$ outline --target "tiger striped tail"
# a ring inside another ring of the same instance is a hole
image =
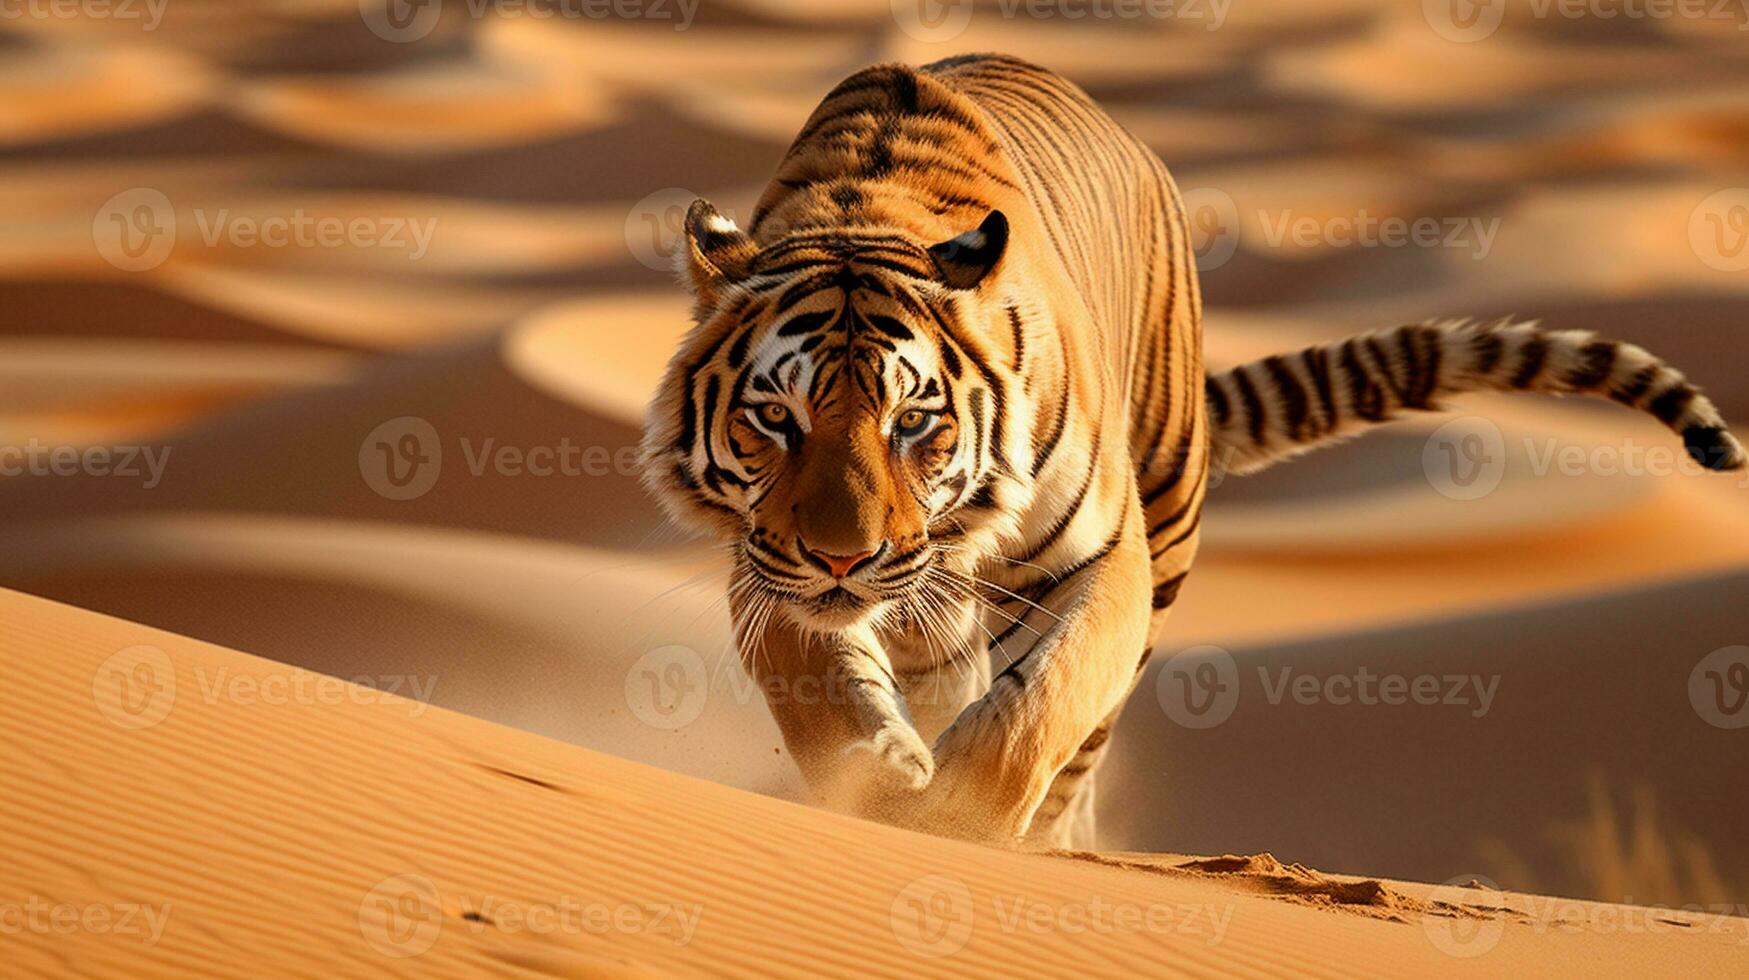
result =
[[[1687,453],[1704,468],[1730,471],[1745,466],[1745,453],[1710,400],[1678,370],[1635,344],[1599,338],[1586,329],[1547,330],[1532,322],[1433,321],[1383,330],[1249,363],[1206,377],[1206,394],[1212,431],[1211,462],[1235,475],[1253,473],[1307,451],[1339,442],[1410,411],[1440,411],[1442,397],[1480,390],[1527,391],[1608,398],[1651,415],[1682,437]]]

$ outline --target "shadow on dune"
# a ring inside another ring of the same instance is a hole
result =
[[[502,365],[494,337],[434,352],[382,358],[350,384],[295,392],[209,420],[162,439],[169,450],[160,484],[148,489],[141,480],[88,476],[10,479],[0,483],[0,507],[13,519],[93,518],[152,512],[216,512],[304,516],[472,529],[614,547],[645,545],[664,523],[641,489],[634,464],[639,428],[564,404],[533,390]],[[440,452],[431,465],[437,474],[429,490],[415,499],[391,500],[366,483],[361,456],[380,451],[370,443],[377,427],[401,418],[424,419],[435,433]],[[552,475],[536,475],[533,466],[501,464],[506,450],[531,462],[537,449],[553,451]],[[566,453],[576,464],[566,472]]]
[[[1675,585],[1314,641],[1232,651],[1232,714],[1215,726],[1195,731],[1169,718],[1161,699],[1200,693],[1182,685],[1193,663],[1162,647],[1123,716],[1108,776],[1101,783],[1108,846],[1211,854],[1265,849],[1325,868],[1435,881],[1479,872],[1488,856],[1505,847],[1541,882],[1584,881],[1545,821],[1526,816],[1568,814],[1582,808],[1591,774],[1603,771],[1646,788],[1670,823],[1704,844],[1729,877],[1749,881],[1749,844],[1739,831],[1749,789],[1737,775],[1749,767],[1749,745],[1738,732],[1710,725],[1689,698],[1689,676],[1706,654],[1745,640],[1740,621],[1749,574],[1732,573]],[[1355,687],[1327,685],[1330,678],[1358,678],[1436,676],[1438,704],[1335,704],[1333,696],[1358,697]],[[1312,703],[1300,703],[1294,684],[1313,684]],[[1618,902],[1647,896],[1587,895]],[[1479,685],[1494,687],[1485,711]]]
[[[303,347],[336,347],[322,338],[279,329],[139,282],[24,281],[0,281],[0,307],[8,312],[0,324],[0,336],[109,339],[138,338],[159,341],[213,341],[229,343],[280,344]]]
[[[656,100],[628,104],[617,120],[591,130],[510,146],[411,159],[340,152],[306,164],[277,185],[283,188],[339,188],[351,191],[458,196],[481,201],[566,204],[612,201],[634,202],[659,189],[701,184],[697,160],[710,159],[710,187],[760,185],[769,177],[783,153],[783,146],[727,131],[708,130]],[[613,160],[613,167],[581,167],[579,161]]]

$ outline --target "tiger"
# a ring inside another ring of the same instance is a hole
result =
[[[723,541],[732,556],[727,601],[740,663],[759,686],[788,750],[817,804],[916,830],[1012,847],[1086,847],[1093,841],[1094,778],[1118,713],[1141,674],[1193,564],[1210,477],[1255,471],[1470,390],[1503,389],[1606,396],[1650,413],[1679,433],[1696,459],[1716,470],[1743,466],[1743,452],[1712,404],[1678,372],[1639,347],[1533,324],[1429,321],[1207,373],[1202,358],[1202,302],[1184,201],[1162,162],[1065,77],[1010,56],[973,53],[922,65],[876,64],[841,81],[807,118],[742,227],[706,200],[693,201],[681,223],[675,264],[693,296],[692,320],[650,402],[640,454],[646,485],[675,522]]]

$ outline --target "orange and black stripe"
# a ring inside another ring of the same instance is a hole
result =
[[[1442,399],[1472,391],[1525,391],[1606,398],[1649,414],[1680,436],[1690,457],[1709,470],[1732,470],[1745,465],[1745,453],[1710,400],[1681,372],[1635,344],[1600,338],[1587,330],[1542,328],[1536,322],[1445,321],[1408,325],[1270,357],[1207,376],[1214,464],[1236,474],[1252,473],[1301,453],[1345,439],[1408,412],[1442,410]]]

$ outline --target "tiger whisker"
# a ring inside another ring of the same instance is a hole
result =
[[[932,576],[924,587],[928,595],[939,600],[941,604],[935,611],[943,620],[943,629],[952,629],[945,621],[946,611],[943,607],[953,602],[953,597],[942,589],[942,585],[950,580]],[[958,633],[957,648],[965,654],[965,663],[955,663],[959,670],[959,676],[963,679],[965,666],[978,656],[978,652],[972,649],[970,639],[963,630]],[[995,637],[973,616],[970,621],[984,631],[994,641]],[[1004,657],[1009,656],[1003,649]]]
[[[975,590],[963,587],[971,583],[944,577],[956,574],[946,569],[939,570],[945,583],[961,587],[963,597],[971,599],[981,608],[1003,617],[1008,623],[1025,629],[1042,638],[1043,633],[1025,621],[1024,615],[1018,617],[978,594]],[[992,634],[991,640],[996,640]]]
[[[627,612],[626,616],[632,616],[642,611],[646,608],[677,592],[703,585],[710,579],[721,573],[719,569],[709,569],[691,576],[677,584],[658,593]]]
[[[1012,558],[994,552],[974,556],[981,560],[992,560],[1004,562],[1012,565],[1034,569],[1043,573],[1054,581],[1060,583],[1061,579],[1058,574],[1036,563]],[[958,546],[943,544],[935,545],[945,551],[962,554],[975,554],[966,549]]]
[[[1063,618],[1054,611],[1028,598],[978,576],[944,569],[948,573],[962,578],[972,585],[986,587],[1007,596],[1051,617],[1054,621],[1061,622]]]

